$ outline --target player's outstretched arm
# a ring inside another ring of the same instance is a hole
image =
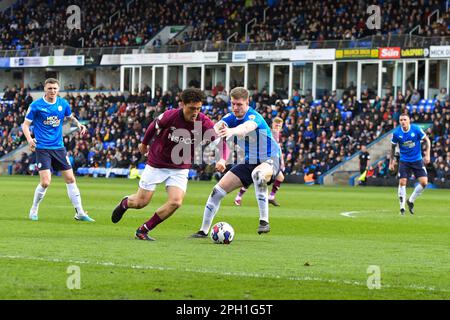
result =
[[[222,126],[218,131],[219,137],[224,138],[228,138],[232,136],[244,137],[244,136],[253,131],[258,127],[257,123],[253,121],[247,121],[233,128],[230,128],[226,126]]]

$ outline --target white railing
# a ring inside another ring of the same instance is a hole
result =
[[[230,40],[231,39],[237,36],[238,36],[238,32],[235,32],[227,38],[226,42],[228,43]]]
[[[437,20],[439,20],[439,9],[437,9],[431,13],[428,17],[428,24],[429,26],[431,22],[431,18],[433,17],[433,15],[437,14]]]
[[[263,23],[267,22],[266,21],[266,12],[269,8],[270,10],[270,7],[266,7],[264,10],[263,15]]]
[[[91,34],[92,36],[94,32],[98,29],[103,29],[104,25],[102,24],[104,23],[100,24],[91,30]]]
[[[416,31],[418,28],[420,33],[421,29],[421,27],[422,26],[418,25],[412,29],[409,33],[409,35],[412,35],[414,31]]]
[[[127,12],[129,12],[130,5],[136,1],[134,0],[129,0],[131,1],[127,2],[127,6],[126,4],[127,8]]]
[[[109,19],[109,23],[110,25],[112,24],[112,20],[114,16],[118,15],[120,19],[120,10],[118,10],[113,14],[111,15]]]
[[[251,20],[247,23],[246,22],[245,29],[245,38],[247,42],[248,29],[248,26],[251,24],[253,24],[257,22],[257,20],[258,19],[254,18]]]

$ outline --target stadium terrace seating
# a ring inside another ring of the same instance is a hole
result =
[[[173,39],[170,44],[177,45],[193,41],[209,41],[214,43],[226,41],[232,34],[238,34],[230,41],[245,43],[271,42],[280,49],[289,41],[313,41],[312,47],[318,47],[323,40],[348,40],[350,47],[368,47],[373,44],[368,40],[357,40],[374,34],[377,32],[364,27],[367,18],[365,1],[347,0],[337,2],[332,0],[275,1],[253,0],[223,0],[219,2],[210,0],[180,1],[152,1],[136,0],[132,1],[110,0],[89,1],[73,0],[70,4],[79,6],[83,14],[81,29],[69,30],[66,25],[68,2],[60,0],[31,0],[15,2],[12,13],[8,10],[0,14],[0,50],[15,50],[30,49],[42,46],[109,47],[143,46],[165,26],[182,25],[191,27],[191,31],[185,33],[181,39]],[[420,24],[419,36],[448,36],[449,30],[447,24],[448,16],[444,0],[429,0],[427,7],[421,6],[418,1],[393,1],[377,2],[381,7],[383,25],[382,32],[394,35],[406,34]],[[427,16],[436,9],[440,10],[440,19],[429,25]],[[245,25],[256,18],[256,22],[249,25],[246,38]],[[157,40],[150,44],[158,47],[162,44]]]
[[[450,115],[448,107],[435,107],[435,100],[421,100],[418,106],[378,104],[373,101],[345,106],[340,99],[336,103],[326,96],[308,103],[303,97],[295,107],[289,107],[283,100],[272,106],[256,102],[253,107],[262,114],[269,124],[275,116],[281,116],[285,121],[280,142],[284,153],[287,174],[300,175],[313,173],[316,180],[324,173],[359,150],[359,146],[363,144],[367,145],[379,136],[395,127],[402,109],[408,109],[413,121],[434,123],[428,131],[432,141],[433,166],[442,177],[442,170],[450,170]],[[88,95],[68,94],[64,97],[69,101],[73,111],[88,128],[88,135],[82,138],[77,134],[71,137],[65,137],[64,142],[73,166],[78,174],[104,174],[107,169],[128,169],[132,164],[140,170],[145,162],[145,158],[137,152],[137,146],[151,120],[168,108],[178,107],[172,103],[176,100],[158,98],[147,101],[144,96],[129,96],[127,100],[122,96],[100,94],[91,99]],[[19,125],[23,122],[30,99],[26,100],[27,92],[22,90],[13,100],[4,100],[0,105],[0,135],[0,158],[26,142]],[[207,99],[211,102],[204,105],[202,111],[214,120],[218,120],[231,110],[227,104],[218,104],[217,99]],[[32,174],[36,168],[27,166],[33,162],[28,156],[16,163],[15,172],[25,174]],[[205,167],[195,167],[197,175],[192,174],[191,178],[201,177]],[[259,92],[251,100],[258,101]],[[88,170],[96,167],[97,171]],[[384,97],[380,102],[387,101]]]

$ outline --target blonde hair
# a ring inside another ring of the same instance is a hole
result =
[[[230,96],[235,99],[241,99],[248,100],[249,96],[249,93],[247,89],[243,87],[236,87],[232,89],[230,93]]]
[[[273,122],[279,124],[281,124],[285,121],[280,117],[278,116],[274,118],[273,121]]]
[[[58,80],[54,78],[49,78],[45,80],[44,85],[44,86],[48,84],[56,84],[54,83],[58,84],[59,87],[60,85],[60,84]]]

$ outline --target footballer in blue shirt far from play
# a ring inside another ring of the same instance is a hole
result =
[[[431,142],[423,130],[417,125],[410,123],[410,118],[408,114],[402,114],[399,119],[400,125],[394,130],[391,141],[393,146],[391,148],[389,170],[394,171],[395,163],[395,150],[397,145],[399,146],[400,154],[398,169],[398,176],[399,180],[398,195],[400,203],[400,215],[404,216],[405,208],[405,204],[408,205],[409,213],[414,214],[414,203],[417,197],[420,196],[428,183],[427,172],[425,165],[430,162],[430,158]],[[408,180],[412,174],[419,182],[410,197],[406,200],[406,187]],[[425,141],[426,145],[425,155],[422,159],[422,147],[420,142]]]
[[[83,209],[80,194],[70,162],[63,144],[63,123],[65,118],[68,117],[73,124],[74,122],[83,136],[86,132],[86,127],[80,124],[71,111],[70,106],[66,100],[58,96],[59,88],[59,80],[50,78],[45,81],[44,88],[45,93],[43,97],[31,103],[26,115],[22,128],[31,152],[36,152],[36,164],[39,170],[40,182],[35,190],[32,206],[29,213],[29,218],[33,221],[37,221],[39,205],[46,193],[51,181],[51,170],[60,172],[66,184],[68,195],[75,209],[76,214],[74,218],[79,221],[83,221],[94,222]],[[33,127],[34,138],[32,137],[30,129],[32,123]]]
[[[43,97],[32,102],[26,114],[26,120],[33,123],[33,130],[36,141],[36,149],[50,149],[54,150],[63,148],[62,126],[65,117],[70,117],[72,113],[70,106],[66,100],[58,96],[57,95],[55,103],[50,103]]]

